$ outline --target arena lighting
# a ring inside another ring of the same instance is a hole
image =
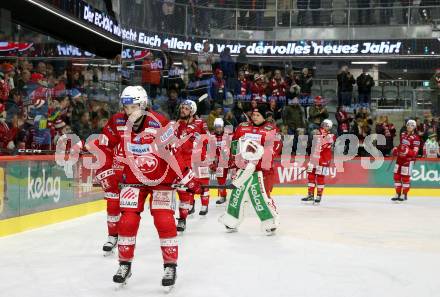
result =
[[[76,21],[57,12],[41,4],[36,1],[32,0],[26,0],[26,1],[31,3],[42,8],[47,11],[60,17],[85,29],[90,31],[113,42],[120,44],[121,44],[121,42],[106,35],[92,29]]]
[[[386,61],[354,61],[350,63],[353,64],[358,64],[356,65],[369,64],[375,65],[382,64],[388,64],[388,62]]]
[[[150,48],[142,46],[127,43],[122,41],[122,42],[110,37],[95,30],[87,26],[83,25],[83,24],[61,14],[33,0],[25,0],[28,2],[40,7],[41,8],[66,20],[81,27],[94,33],[106,39],[115,43],[127,46],[143,49],[150,49]]]

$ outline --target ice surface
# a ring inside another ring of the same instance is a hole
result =
[[[207,218],[200,218],[197,214],[188,221],[188,231],[179,238],[180,244],[177,286],[169,296],[198,297],[285,296],[350,297],[365,296],[410,297],[440,296],[440,199],[411,197],[406,204],[392,204],[388,198],[370,197],[324,197],[322,206],[301,205],[299,196],[276,197],[280,214],[281,225],[276,236],[268,237],[261,234],[259,224],[252,209],[246,209],[246,218],[238,233],[228,234],[217,220],[224,208],[211,204]],[[10,297],[111,296],[164,296],[161,285],[162,267],[158,238],[149,213],[143,215],[133,267],[133,275],[126,288],[115,292],[112,276],[117,270],[117,256],[102,257],[101,247],[106,238],[105,213],[99,213],[70,221],[0,239],[0,296]]]

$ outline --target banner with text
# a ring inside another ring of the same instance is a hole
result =
[[[387,40],[319,40],[277,41],[266,41],[232,40],[210,39],[210,51],[216,54],[221,53],[226,47],[230,49],[232,55],[238,54],[241,48],[245,48],[248,56],[299,56],[303,57],[324,56],[344,56],[348,57],[353,56],[422,55],[427,56],[440,54],[440,43],[439,39]],[[197,52],[202,51],[204,39],[192,37],[177,36],[167,33],[157,33],[140,30],[133,28],[124,28],[114,19],[105,13],[94,8],[86,3],[81,6],[81,18],[93,26],[97,27],[112,35],[119,38],[129,46],[130,44],[147,47],[153,49],[159,49],[165,43],[170,50],[184,52]]]

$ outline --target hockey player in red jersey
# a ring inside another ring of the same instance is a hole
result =
[[[228,135],[224,127],[224,122],[222,118],[216,118],[214,121],[214,130],[213,135],[217,141],[215,141],[216,147],[215,158],[214,162],[210,166],[211,171],[215,174],[217,181],[219,185],[225,185],[228,173],[228,164],[226,163],[222,165],[220,159],[223,155],[226,161],[227,150],[229,151],[230,147],[226,144],[230,143],[230,138],[232,135]],[[219,198],[216,202],[216,204],[223,204],[226,200],[227,193],[226,189],[218,189],[218,194]]]
[[[180,149],[183,155],[184,167],[192,168],[192,156],[199,155],[202,161],[206,156],[206,145],[197,145],[197,141],[201,141],[201,135],[206,134],[207,128],[206,123],[202,120],[196,118],[197,106],[195,102],[190,100],[186,100],[179,106],[179,119],[177,122],[176,134],[177,138],[183,141],[183,143]],[[186,191],[178,191],[179,199],[179,216],[177,224],[177,231],[182,232],[186,230],[186,217],[194,212],[194,194]],[[209,184],[209,167],[197,165],[194,169],[194,174],[202,184]],[[209,188],[205,188],[201,195],[201,202],[202,206],[199,215],[206,215],[208,211],[209,199]]]
[[[261,222],[262,231],[267,235],[273,235],[277,229],[278,223],[278,213],[274,202],[270,195],[273,187],[273,178],[274,174],[273,165],[273,159],[281,150],[281,142],[275,125],[266,121],[266,109],[264,104],[253,109],[251,118],[251,122],[241,123],[234,133],[232,143],[231,151],[235,166],[240,168],[233,180],[232,183],[236,188],[228,194],[228,204],[226,208],[226,212],[221,216],[220,220],[225,226],[228,231],[232,232],[237,230],[243,219],[245,201],[250,200]]]
[[[119,189],[118,185],[122,178],[122,165],[117,161],[117,157],[121,155],[121,148],[119,142],[126,129],[126,124],[128,117],[126,111],[114,114],[103,128],[99,138],[94,141],[95,146],[104,154],[105,158],[104,164],[96,171],[96,180],[100,183],[103,190],[107,206],[107,223],[108,237],[107,242],[103,245],[103,250],[106,255],[110,254],[113,250],[117,243],[118,237],[118,225],[120,218],[121,210],[120,212]],[[132,87],[126,89],[126,92],[130,91]],[[88,146],[85,147],[89,150],[93,150]]]
[[[165,287],[171,287],[175,284],[178,253],[177,235],[174,217],[175,204],[173,184],[177,182],[191,191],[199,192],[198,183],[194,182],[194,176],[189,168],[185,168],[180,160],[181,152],[178,145],[171,151],[172,138],[174,134],[174,127],[163,115],[150,111],[146,112],[148,97],[144,89],[140,86],[130,87],[125,88],[121,96],[121,102],[128,117],[125,126],[120,126],[124,132],[122,136],[116,133],[110,135],[112,137],[101,137],[99,147],[106,147],[111,150],[120,145],[120,149],[117,160],[121,165],[124,178],[124,183],[120,192],[120,201],[121,215],[118,227],[118,234],[119,268],[112,280],[117,283],[124,283],[131,275],[131,266],[134,254],[137,233],[146,198],[150,196],[150,211],[159,236],[164,266],[164,276],[161,283]]]
[[[412,170],[412,168],[418,154],[420,146],[420,139],[416,132],[416,122],[413,120],[407,120],[406,127],[407,131],[402,133],[399,146],[393,148],[392,152],[393,156],[397,156],[397,159],[394,170],[394,179],[396,194],[397,195],[390,200],[394,201],[403,201],[407,200],[407,195],[410,189],[410,181]]]
[[[325,185],[325,178],[329,173],[329,168],[332,157],[332,147],[336,139],[335,135],[330,132],[333,125],[332,121],[326,118],[322,123],[316,135],[314,135],[314,140],[310,157],[307,169],[308,185],[308,195],[301,201],[312,201],[315,203],[320,203]],[[314,198],[315,186],[317,189],[317,194]]]

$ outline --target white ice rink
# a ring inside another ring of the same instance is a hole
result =
[[[297,197],[276,197],[280,214],[281,225],[276,236],[267,238],[261,234],[259,224],[252,210],[248,209],[246,218],[239,233],[228,234],[216,219],[224,209],[212,204],[207,218],[199,218],[198,213],[188,221],[188,231],[180,239],[179,261],[177,285],[171,295],[186,297],[245,297],[273,296],[300,297],[358,297],[362,296],[375,297],[385,296],[410,297],[440,296],[440,199],[430,198],[412,198],[405,204],[392,204],[389,199],[374,197],[325,197],[321,206],[302,205]],[[163,272],[158,238],[148,212],[143,215],[133,267],[133,275],[125,289],[116,291],[111,278],[118,268],[116,255],[106,258],[102,256],[101,247],[106,238],[105,216],[103,212],[66,222],[0,239],[0,297],[59,297],[164,296],[160,283]]]

